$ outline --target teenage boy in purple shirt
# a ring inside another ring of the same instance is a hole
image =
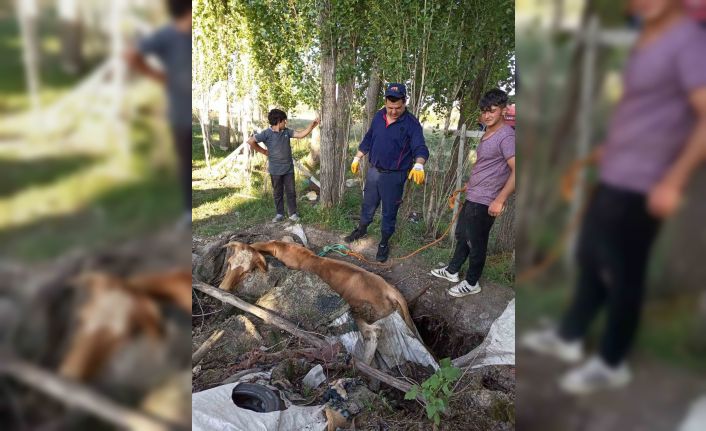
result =
[[[473,167],[466,188],[466,199],[461,209],[456,230],[456,245],[453,256],[448,266],[430,271],[432,275],[454,282],[460,282],[459,271],[467,258],[469,263],[465,279],[447,291],[451,296],[458,297],[479,293],[481,288],[478,282],[482,273],[486,258],[487,245],[490,231],[496,217],[504,211],[506,201],[515,189],[515,130],[504,122],[504,114],[507,108],[508,98],[506,93],[498,89],[492,89],[485,94],[480,101],[481,119],[485,126],[486,130],[477,149],[477,161]]]
[[[558,329],[532,332],[523,337],[522,344],[535,351],[555,356],[567,362],[577,362],[583,359],[583,341],[590,325],[602,308],[606,308],[607,319],[598,354],[583,365],[568,372],[560,381],[561,388],[570,393],[585,393],[628,384],[631,375],[625,361],[635,336],[644,297],[646,269],[650,250],[663,219],[675,212],[692,172],[706,160],[706,31],[685,16],[681,0],[643,0],[632,2],[631,7],[643,24],[638,41],[632,51],[624,72],[624,93],[614,113],[606,140],[595,153],[599,166],[599,183],[584,217],[578,248],[579,276],[575,295]]]

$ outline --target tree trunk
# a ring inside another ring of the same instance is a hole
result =
[[[25,72],[26,83],[32,110],[38,115],[40,109],[39,90],[39,42],[37,33],[38,7],[36,0],[17,0],[16,3],[18,18],[21,30],[23,57]]]
[[[321,70],[322,92],[321,123],[321,189],[320,202],[323,207],[332,207],[340,203],[339,184],[341,174],[339,165],[341,160],[337,157],[336,144],[336,135],[337,131],[336,118],[336,65],[335,48],[328,34],[324,30],[321,40]],[[324,28],[328,23],[331,5],[329,0],[323,2],[320,12],[320,28]]]
[[[199,109],[199,122],[201,127],[202,135],[202,143],[204,151],[204,154],[209,173],[211,169],[210,158],[210,137],[208,128],[207,124],[209,120],[208,98],[208,94],[206,91],[201,97],[201,103]]]
[[[230,136],[228,108],[227,97],[227,93],[226,89],[222,87],[221,90],[221,96],[219,100],[219,147],[223,150],[228,150],[230,147]]]
[[[515,247],[515,192],[509,198],[506,204],[506,208],[503,213],[495,222],[490,235],[491,239],[489,246],[489,250],[491,254],[512,252]]]
[[[352,76],[349,80],[343,83],[338,85],[338,96],[336,102],[336,123],[337,129],[335,149],[335,156],[338,164],[335,168],[334,185],[338,186],[335,197],[337,205],[341,202],[345,189],[345,167],[348,156],[348,141],[350,129],[351,112],[350,108],[353,98],[354,83],[355,81]]]
[[[376,67],[372,67],[370,74],[370,77],[366,93],[365,118],[364,133],[369,129],[373,118],[379,107],[378,102],[379,97],[382,84],[379,72]]]
[[[375,114],[379,108],[379,99],[382,83],[379,71],[375,65],[371,70],[368,85],[366,92],[365,117],[365,122],[362,132],[363,137],[370,127]],[[364,185],[368,167],[368,160],[366,156],[360,163],[361,188]]]
[[[84,66],[82,47],[83,33],[83,29],[77,0],[58,0],[58,12],[60,20],[61,46],[61,64],[65,72],[72,74],[78,74],[83,70]]]

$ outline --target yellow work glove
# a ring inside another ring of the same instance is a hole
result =
[[[357,157],[354,157],[353,161],[351,165],[351,171],[354,175],[358,173],[359,169],[359,160],[361,160]]]
[[[424,181],[425,176],[423,164],[419,163],[415,163],[414,167],[413,168],[410,172],[408,178],[409,179],[413,180],[417,185],[421,185]]]

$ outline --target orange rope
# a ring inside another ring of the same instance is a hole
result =
[[[564,230],[559,239],[554,245],[549,253],[543,260],[521,272],[516,279],[516,283],[521,283],[526,282],[540,275],[556,262],[564,250],[567,241],[569,237],[577,228],[584,216],[590,197],[590,195],[583,203],[581,208]],[[560,193],[563,199],[567,202],[574,198],[573,193],[575,188],[575,184],[579,171],[592,164],[595,164],[597,160],[594,153],[585,158],[576,161],[563,173],[560,183]]]
[[[539,263],[525,270],[518,275],[516,279],[517,283],[525,282],[536,277],[545,271],[558,260],[564,250],[566,241],[575,230],[583,218],[589,199],[584,202],[582,207],[564,230],[562,234],[548,255]],[[570,201],[573,197],[573,190],[578,172],[596,161],[594,154],[588,157],[577,161],[572,164],[562,176],[560,184],[560,193],[565,201]],[[345,254],[360,260],[369,264],[384,267],[390,267],[394,261],[400,261],[411,257],[437,244],[446,237],[460,214],[460,209],[453,217],[446,230],[439,238],[407,255],[397,258],[391,258],[386,264],[368,260],[360,253],[349,250],[341,251]],[[449,198],[449,208],[454,209],[456,196],[465,190],[465,187],[454,191]]]
[[[458,217],[461,211],[459,207],[459,211],[454,215],[445,232],[438,238],[430,243],[423,246],[409,254],[398,258],[391,258],[388,262],[382,263],[368,260],[360,253],[349,250],[341,251],[345,254],[367,263],[383,267],[390,267],[394,261],[399,261],[407,259],[437,244],[447,236]],[[449,198],[449,204],[452,210],[453,208],[453,203],[457,195],[465,190],[465,187],[454,191]]]

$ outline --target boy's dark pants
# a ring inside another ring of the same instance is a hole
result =
[[[605,306],[607,310],[607,322],[600,344],[600,355],[607,364],[615,366],[621,363],[627,354],[632,343],[638,326],[644,296],[645,278],[650,248],[659,230],[660,222],[648,213],[644,194],[619,189],[600,183],[585,214],[578,245],[579,278],[573,300],[560,326],[559,333],[562,338],[571,341],[583,338],[601,307]]]
[[[281,214],[284,215],[284,195],[286,194],[287,205],[290,216],[297,213],[294,173],[283,174],[285,175],[271,175],[275,205],[277,214]]]
[[[488,214],[488,206],[482,204],[469,201],[465,201],[461,209],[457,224],[455,237],[457,242],[453,256],[446,271],[457,274],[467,257],[469,261],[469,266],[466,275],[466,279],[469,284],[474,285],[477,283],[482,273],[486,258],[488,240],[490,231],[495,220],[496,219]]]
[[[192,160],[192,132],[191,127],[179,127],[172,125],[172,132],[174,145],[178,160],[178,173],[182,194],[182,199],[184,208],[187,212],[191,212],[192,208],[192,184],[191,180]]]

